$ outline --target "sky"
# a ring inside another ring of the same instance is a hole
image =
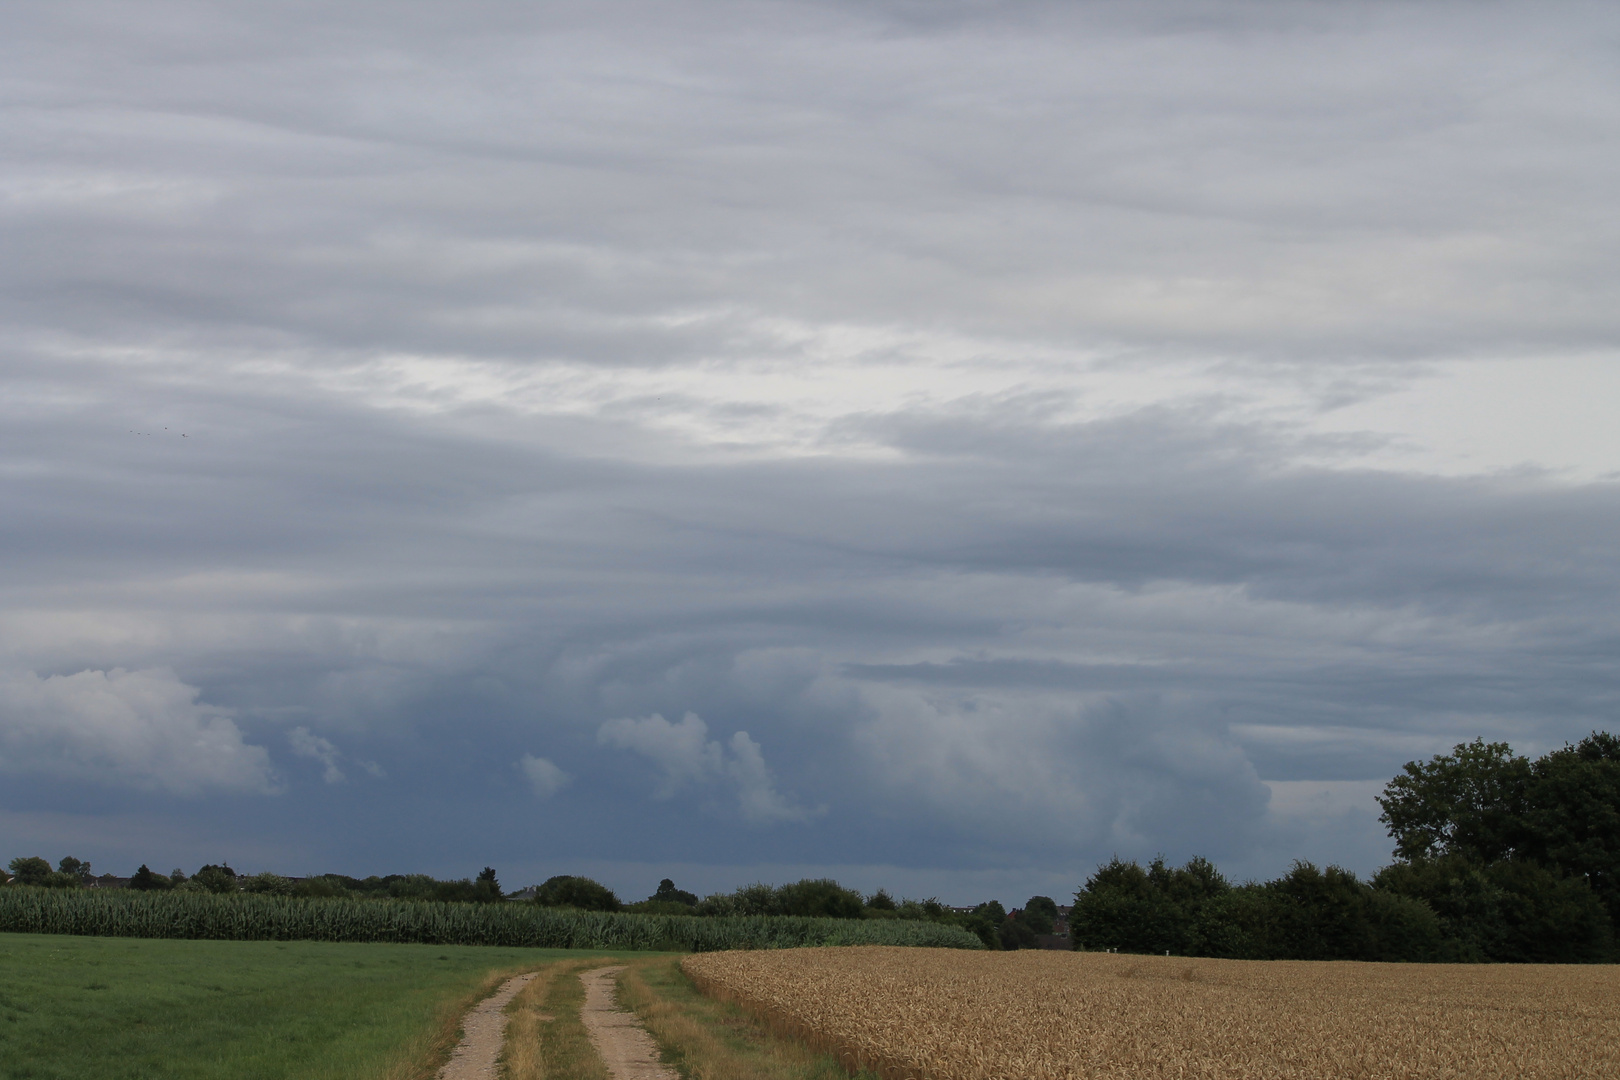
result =
[[[589,874],[635,900],[667,877],[698,894],[813,875],[953,903],[1070,896],[1107,858],[1210,857],[1235,880],[1276,876],[1298,858],[1369,873],[1391,860],[1375,797],[1402,765],[1480,736],[1534,756],[1613,723],[1620,686],[1620,211],[1620,8],[1585,3],[1224,2],[120,3],[0,3],[0,855],[75,856],[113,873],[227,861],[242,872],[472,875],[491,864],[511,889],[563,873]]]

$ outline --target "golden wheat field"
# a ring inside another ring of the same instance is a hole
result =
[[[1458,1078],[1620,1078],[1620,967],[1598,966],[1413,965],[1336,962],[1259,962],[1058,952],[976,953],[941,949],[855,947],[696,954],[681,963],[704,993],[740,1004],[766,1022],[891,1080],[1157,1080],[1161,1078]]]

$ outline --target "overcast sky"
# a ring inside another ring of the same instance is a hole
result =
[[[1620,647],[1620,212],[1620,9],[1602,3],[1360,3],[25,3],[0,2],[0,857],[73,854],[108,872],[226,860],[241,871],[474,874],[489,863],[510,887],[588,872],[635,899],[668,876],[697,893],[812,874],[957,903],[1071,895],[1100,860],[1205,854],[1237,878],[1275,875],[1297,857],[1371,872],[1390,858],[1373,797],[1402,764],[1481,735],[1534,755],[1615,723]]]

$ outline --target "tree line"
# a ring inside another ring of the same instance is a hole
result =
[[[156,873],[143,863],[126,883],[131,890],[151,892],[198,892],[216,894],[241,893],[291,897],[408,899],[447,902],[493,902],[505,899],[494,869],[486,866],[476,878],[442,880],[423,874],[373,876],[361,879],[335,873],[293,880],[270,872],[241,876],[227,864],[206,864],[190,875],[178,868],[167,874]],[[110,876],[97,878],[92,872],[91,864],[70,856],[63,858],[54,872],[44,857],[16,857],[9,864],[12,885],[49,888],[82,888],[108,883]]]
[[[656,915],[693,915],[702,917],[783,916],[852,919],[886,919],[932,923],[958,927],[973,933],[989,949],[1015,949],[1035,946],[1040,935],[1052,934],[1058,910],[1055,900],[1042,896],[1033,897],[1021,908],[1008,913],[999,901],[988,901],[967,909],[949,908],[934,898],[896,900],[885,888],[867,895],[827,878],[807,879],[780,885],[753,883],[729,893],[716,893],[700,899],[694,894],[677,888],[671,879],[663,879],[655,892],[644,900],[624,904],[609,888],[587,877],[564,875],[551,878],[535,889],[534,902],[543,906]]]
[[[1380,795],[1381,817],[1395,843],[1396,861],[1364,881],[1349,871],[1299,862],[1276,881],[1233,884],[1203,857],[1173,868],[1161,857],[1145,867],[1116,858],[1097,869],[1077,895],[1069,924],[1076,948],[1232,958],[1479,962],[1614,962],[1620,915],[1620,738],[1598,732],[1534,760],[1514,754],[1509,744],[1474,740],[1426,762],[1409,762]]]

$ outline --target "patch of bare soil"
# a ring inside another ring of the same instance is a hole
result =
[[[532,972],[508,980],[492,995],[480,1002],[468,1012],[462,1024],[463,1036],[450,1059],[438,1074],[439,1080],[493,1080],[497,1075],[497,1063],[502,1048],[507,1019],[503,1011],[515,996],[537,974]]]
[[[679,1080],[678,1073],[659,1062],[656,1043],[635,1016],[616,1004],[614,978],[624,967],[619,966],[590,970],[579,975],[585,988],[585,999],[580,1016],[592,1042],[614,1080]]]

